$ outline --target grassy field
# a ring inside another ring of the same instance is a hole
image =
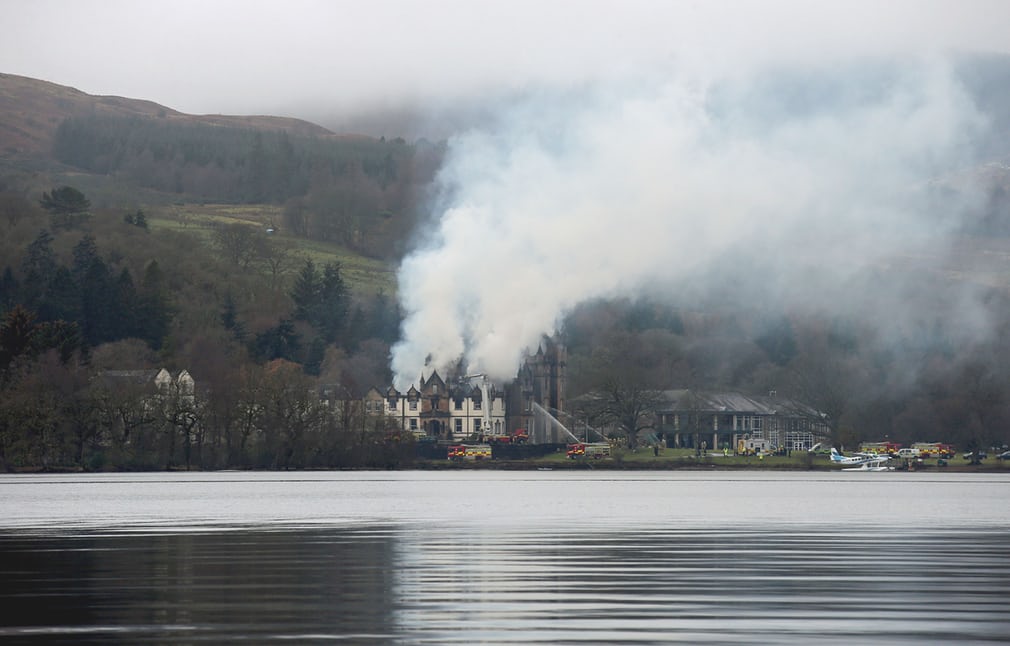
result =
[[[791,456],[769,456],[762,458],[755,456],[724,455],[720,452],[710,452],[702,456],[697,456],[694,449],[660,449],[659,454],[655,454],[652,448],[644,447],[636,450],[614,449],[612,458],[571,460],[563,453],[553,454],[540,459],[546,466],[552,463],[565,466],[581,463],[608,468],[625,466],[629,468],[671,468],[695,466],[712,466],[730,468],[743,468],[748,467],[774,469],[778,468],[787,469],[830,468],[829,459],[820,456],[810,457],[804,452],[796,452]]]
[[[343,278],[354,292],[362,294],[377,293],[380,289],[392,297],[396,292],[395,267],[386,262],[372,258],[368,258],[335,244],[289,236],[278,230],[268,235],[267,228],[276,229],[283,216],[281,207],[273,205],[177,204],[153,209],[147,216],[148,225],[153,230],[168,230],[191,235],[210,246],[215,227],[223,225],[242,224],[253,227],[290,248],[293,255],[302,259],[311,259],[318,267],[333,262],[340,262]]]
[[[828,457],[823,455],[811,456],[802,451],[796,451],[790,456],[746,456],[711,452],[703,456],[696,456],[694,449],[661,449],[657,457],[650,447],[636,450],[615,449],[612,458],[571,460],[561,451],[541,457],[517,461],[499,461],[454,463],[431,461],[430,466],[437,468],[444,465],[448,468],[494,468],[505,465],[510,468],[591,469],[672,469],[689,468],[720,469],[841,471],[841,467],[831,463]],[[959,458],[950,461],[947,467],[939,467],[936,460],[926,460],[919,469],[934,472],[993,472],[1010,471],[1010,462],[989,458],[980,465],[971,465],[966,461]]]

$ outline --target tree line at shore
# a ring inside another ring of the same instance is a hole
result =
[[[194,245],[194,236],[139,227],[120,211],[95,212],[72,226],[37,228],[48,221],[44,211],[34,211],[10,226],[0,245],[7,260],[0,283],[0,465],[7,468],[290,468],[406,465],[413,457],[412,441],[386,420],[366,415],[359,405],[335,404],[359,399],[369,387],[389,385],[389,349],[397,337],[400,313],[390,296],[354,293],[346,283],[339,263],[303,261],[298,270],[267,281],[266,269],[231,258],[215,238]],[[651,425],[650,394],[670,388],[721,388],[794,397],[825,413],[834,443],[852,447],[861,440],[946,441],[965,451],[1006,444],[1010,422],[1010,335],[997,330],[972,345],[954,345],[952,323],[941,311],[888,351],[875,342],[873,330],[854,321],[815,316],[765,315],[710,303],[677,310],[659,302],[610,300],[584,304],[569,313],[560,337],[568,349],[568,398],[592,391],[603,394],[610,421],[627,432],[641,432]],[[122,388],[98,377],[105,371],[162,367],[174,373],[187,369],[197,383],[194,397],[154,392],[149,384]],[[994,319],[1010,322],[1010,301],[995,289],[987,302]]]
[[[284,272],[270,274],[268,259],[230,255],[226,227],[203,242],[193,235],[150,230],[141,210],[92,209],[83,194],[71,187],[59,187],[43,195],[36,206],[26,201],[6,200],[21,212],[10,219],[0,249],[7,264],[0,271],[0,468],[57,468],[286,467],[379,465],[401,460],[401,439],[366,419],[358,408],[334,409],[319,405],[318,387],[325,382],[357,396],[370,386],[389,382],[388,347],[396,338],[400,317],[395,300],[383,293],[357,293],[347,284],[339,261],[317,262],[293,253]],[[150,384],[123,388],[99,377],[105,372],[157,368],[191,371],[197,379],[196,397],[179,398],[152,391]]]

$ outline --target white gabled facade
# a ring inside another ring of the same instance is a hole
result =
[[[426,379],[422,377],[417,387],[413,385],[404,394],[390,386],[384,393],[372,387],[364,397],[366,414],[376,416],[381,415],[395,420],[402,430],[421,436],[456,441],[461,441],[483,431],[484,435],[502,435],[506,433],[506,413],[504,392],[492,387],[488,389],[489,402],[485,402],[480,388],[466,384],[448,386],[435,371]],[[485,416],[484,406],[488,406],[490,429],[483,429]]]

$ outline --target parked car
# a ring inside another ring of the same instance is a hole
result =
[[[1010,459],[1010,450],[1008,450],[1001,453],[997,456],[997,459],[1001,460],[1005,460]]]

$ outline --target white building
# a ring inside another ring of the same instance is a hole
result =
[[[491,384],[486,385],[486,402],[484,388],[473,379],[447,385],[436,370],[426,379],[422,376],[417,387],[413,385],[403,394],[391,386],[384,393],[373,387],[364,396],[365,414],[375,416],[381,415],[394,420],[404,430],[423,436],[447,440],[460,441],[475,435],[504,435],[506,431],[506,413],[504,392]]]

